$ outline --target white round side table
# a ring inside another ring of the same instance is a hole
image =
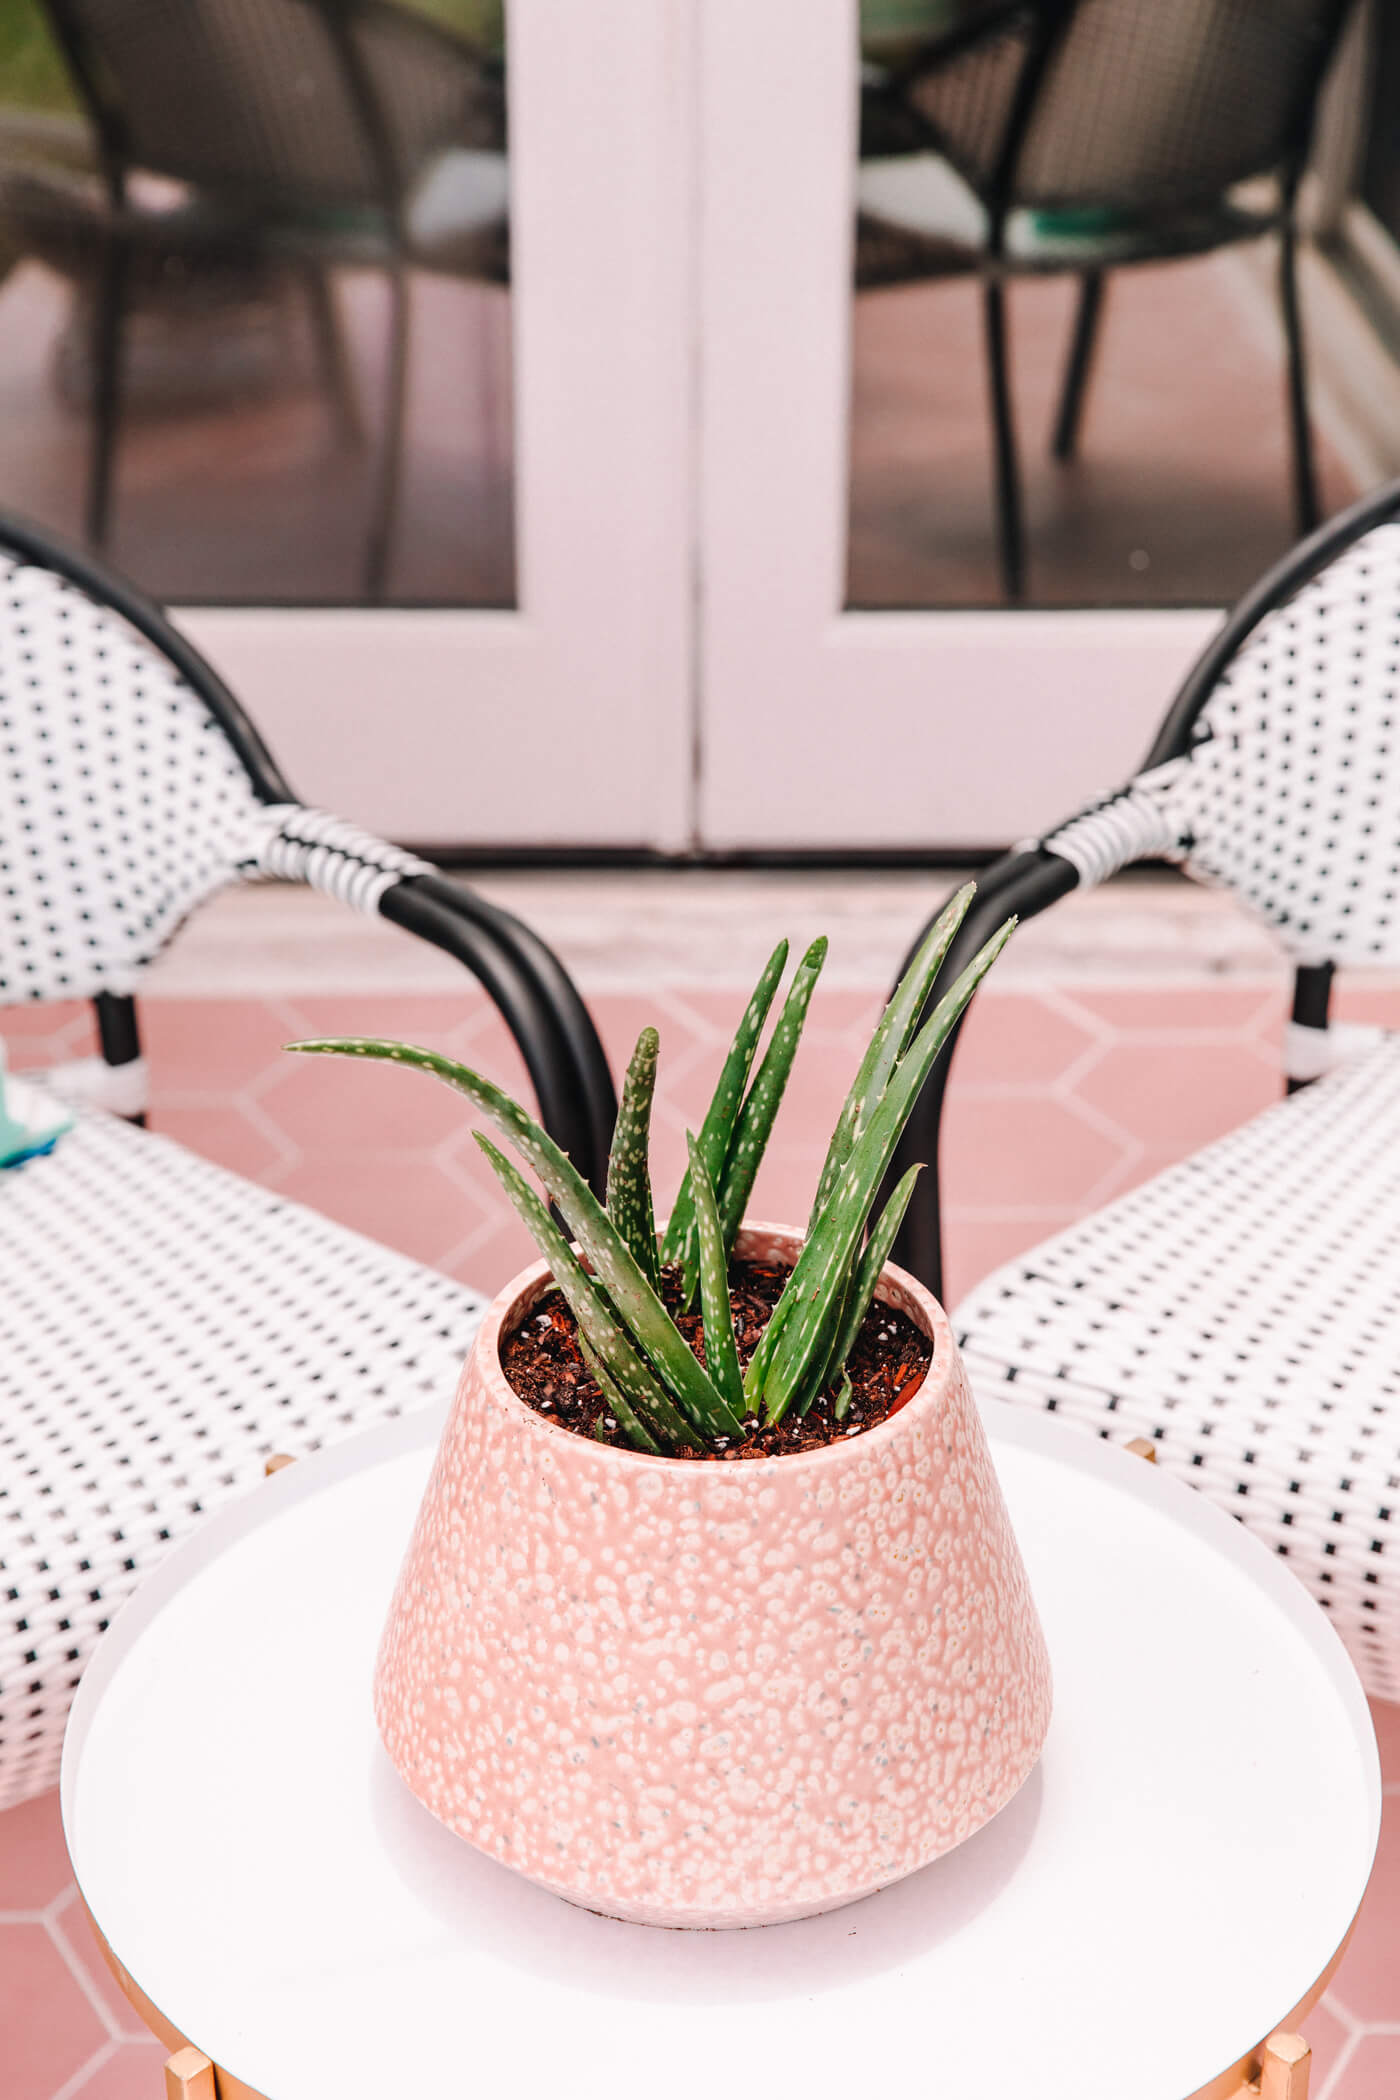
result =
[[[580,1911],[526,1883],[443,1830],[412,1798],[378,1746],[368,1700],[374,1649],[443,1417],[418,1414],[286,1468],[172,1554],[119,1616],[82,1681],[65,1746],[62,1811],[78,1884],[120,1975],[166,2039],[185,2038],[219,2066],[219,2092],[281,2100],[406,2100],[418,2095],[545,2100],[760,2100],[916,2093],[972,2100],[1159,2100],[1239,2091],[1251,2051],[1314,2003],[1357,1914],[1377,1842],[1382,1787],[1368,1708],[1340,1641],[1288,1569],[1212,1505],[1133,1456],[1040,1415],[988,1404],[983,1413],[1052,1654],[1057,1702],[1042,1765],[1011,1806],[964,1847],[878,1896],[814,1920],[748,1932],[691,1934],[618,1924]]]

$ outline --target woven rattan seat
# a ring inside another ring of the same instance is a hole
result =
[[[1140,860],[1165,860],[1230,893],[1271,931],[1295,972],[1293,1015],[1284,1035],[1290,1097],[1236,1132],[987,1278],[956,1311],[975,1377],[1003,1396],[1059,1411],[1106,1437],[1152,1437],[1162,1463],[1203,1489],[1296,1565],[1347,1640],[1370,1691],[1400,1697],[1400,1038],[1327,1025],[1334,969],[1400,965],[1400,483],[1370,497],[1305,543],[1246,597],[1187,678],[1139,775],[991,868],[945,968],[948,980],[1008,912],[1028,917]],[[916,1197],[898,1251],[935,1288],[941,1269],[936,1170]],[[925,1090],[895,1166],[936,1160],[946,1065]]]

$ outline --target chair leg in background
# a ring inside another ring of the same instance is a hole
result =
[[[1024,593],[1024,556],[1019,475],[1007,365],[1007,336],[1004,285],[998,278],[983,284],[984,324],[995,455],[995,479],[1001,570],[1004,594],[1009,601],[1018,601]]]
[[[1307,396],[1306,375],[1296,272],[1297,235],[1291,221],[1282,228],[1279,272],[1280,302],[1287,347],[1287,396],[1292,450],[1295,517],[1299,537],[1305,536],[1318,526],[1320,512]]]
[[[1094,360],[1105,282],[1102,270],[1085,271],[1080,279],[1079,294],[1071,344],[1052,440],[1052,455],[1057,461],[1068,461],[1076,450],[1086,388]]]
[[[93,433],[86,522],[88,544],[98,552],[106,548],[109,532],[114,464],[120,417],[124,312],[129,262],[128,245],[124,239],[113,237],[104,242],[95,291],[92,370],[93,388]]]
[[[303,266],[302,279],[310,321],[320,382],[330,401],[340,441],[359,445],[366,435],[333,282],[328,268],[312,261]]]
[[[390,329],[387,355],[382,428],[371,493],[370,523],[364,570],[364,595],[373,602],[383,597],[396,525],[401,478],[409,333],[409,279],[406,265],[397,261],[389,271]]]

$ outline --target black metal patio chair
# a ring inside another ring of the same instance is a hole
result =
[[[392,302],[362,581],[366,598],[383,596],[392,551],[402,466],[412,268],[505,284],[509,276],[505,87],[500,59],[432,22],[381,0],[43,0],[93,129],[102,177],[98,193],[27,166],[0,183],[0,219],[12,239],[92,287],[93,431],[86,532],[95,549],[107,544],[121,413],[123,327],[129,308],[174,272],[227,277],[273,268],[297,273],[307,294],[323,375],[344,429],[351,386],[329,278],[335,268],[371,266],[384,274]],[[137,174],[181,185],[177,200],[148,204]]]
[[[867,74],[863,91],[855,271],[858,291],[971,274],[981,281],[1002,582],[1008,600],[1022,597],[1026,575],[1020,476],[1009,370],[1007,282],[1018,275],[1078,274],[1079,301],[1051,444],[1055,459],[1069,460],[1077,445],[1109,271],[1122,266],[1187,258],[1272,234],[1279,240],[1279,298],[1287,350],[1287,398],[1297,530],[1311,532],[1319,517],[1296,277],[1298,189],[1309,151],[1318,96],[1352,0],[979,0],[961,26]]]
[[[135,999],[143,971],[198,905],[229,884],[268,877],[304,882],[429,942],[465,965],[498,1007],[526,1063],[545,1124],[600,1189],[616,1101],[592,1020],[560,963],[529,928],[416,857],[298,802],[229,689],[152,603],[95,563],[14,519],[0,518],[0,1037],[4,1008],[33,1000],[93,1000],[102,1057],[47,1077],[80,1111],[53,1153],[0,1173],[0,1808],[53,1782],[67,1706],[91,1645],[142,1572],[207,1509],[257,1478],[269,1451],[305,1449],[449,1394],[484,1303],[479,1294],[136,1126],[146,1100]]]
[[[1214,1496],[1293,1563],[1334,1617],[1374,1695],[1400,1698],[1400,1032],[1328,1026],[1334,970],[1350,964],[1400,966],[1400,482],[1352,507],[1296,549],[1245,597],[1185,680],[1138,776],[989,870],[940,977],[946,984],[1009,912],[1024,919],[1140,860],[1165,860],[1233,894],[1271,929],[1295,973],[1284,1060],[1290,1099],[986,1278],[953,1313],[975,1383],[999,1396],[1059,1411],[1104,1436],[1152,1438],[1161,1462]],[[894,1172],[918,1158],[928,1162],[897,1256],[937,1290],[942,1274],[937,1159],[949,1057],[944,1057],[916,1106]]]

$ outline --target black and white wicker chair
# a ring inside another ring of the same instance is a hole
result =
[[[1129,785],[990,869],[944,973],[950,977],[1009,911],[1024,918],[1140,859],[1167,860],[1236,896],[1270,925],[1297,975],[1285,1056],[1291,1099],[985,1279],[953,1316],[980,1391],[1056,1411],[1107,1437],[1151,1437],[1161,1463],[1205,1490],[1289,1559],[1333,1617],[1373,1695],[1400,1699],[1400,1035],[1327,1025],[1331,981],[1337,965],[1400,963],[1400,484],[1391,485],[1309,538],[1242,602],[1182,686],[1143,770]],[[936,1162],[946,1060],[921,1102],[902,1155],[935,1163],[902,1242],[902,1259],[937,1288],[941,1274]]]
[[[228,883],[267,876],[302,881],[406,928],[464,962],[500,1008],[526,1061],[545,1122],[595,1183],[603,1173],[615,1104],[608,1069],[586,1010],[559,963],[527,928],[414,857],[297,803],[233,696],[156,608],[96,565],[12,520],[0,519],[0,1008],[27,1000],[93,998],[104,1056],[58,1075],[61,1089],[95,1104],[50,1155],[0,1175],[0,1809],[54,1782],[67,1707],[85,1659],[113,1611],[162,1551],[206,1510],[258,1478],[270,1451],[300,1451],[448,1393],[483,1304],[477,1294],[132,1126],[146,1102],[133,995],[142,971],[195,907]]]

